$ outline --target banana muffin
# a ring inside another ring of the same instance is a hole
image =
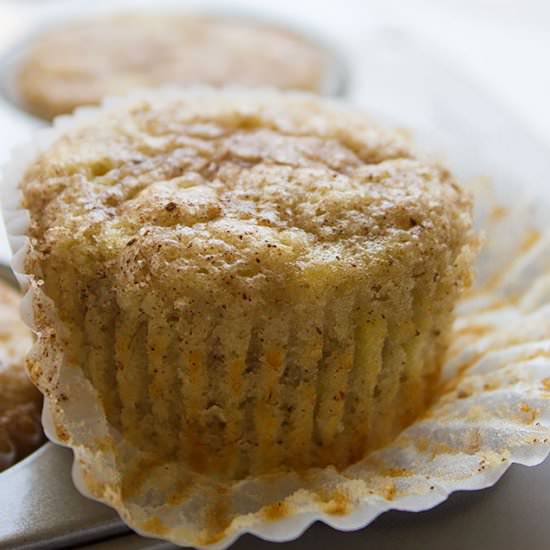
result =
[[[158,15],[143,13],[132,14],[128,13],[76,21],[44,33],[36,38],[23,56],[16,80],[18,93],[25,108],[37,116],[47,119],[73,111],[77,106],[98,104],[105,95],[125,94],[133,88],[201,84],[216,86],[235,84],[246,86],[267,86],[316,92],[331,92],[334,65],[327,52],[303,37],[290,31],[243,19],[173,14]]]
[[[41,395],[30,381],[24,367],[25,356],[32,343],[30,331],[19,318],[20,295],[6,283],[0,279],[0,472],[37,448],[43,440],[40,418],[42,399]]]
[[[31,163],[19,185],[31,219],[26,269],[34,281],[34,317],[39,330],[36,362],[60,349],[65,366],[81,370],[93,386],[115,437],[146,453],[150,464],[175,461],[198,473],[235,479],[282,469],[348,465],[384,444],[425,409],[434,393],[448,341],[455,302],[469,278],[472,239],[470,201],[446,169],[418,159],[398,137],[375,126],[366,116],[309,94],[213,91],[153,93],[107,106],[69,128]],[[61,411],[79,395],[51,396],[53,407]],[[53,305],[56,322],[43,312]]]

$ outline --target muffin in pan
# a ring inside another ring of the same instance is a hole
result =
[[[150,464],[174,461],[197,473],[233,479],[285,469],[348,465],[385,443],[423,411],[432,397],[447,344],[454,303],[468,280],[472,238],[469,200],[446,169],[418,159],[399,138],[378,128],[363,115],[308,94],[202,90],[198,92],[153,92],[107,106],[68,128],[30,164],[21,180],[22,206],[30,211],[29,247],[24,270],[31,275],[38,340],[30,371],[51,400],[49,408],[63,412],[78,395],[50,391],[49,379],[58,380],[58,363],[49,360],[60,351],[63,368],[80,370],[94,387],[113,434],[145,453]]]
[[[37,448],[44,440],[40,419],[42,396],[30,381],[24,367],[25,356],[32,343],[30,331],[19,318],[20,295],[7,283],[0,279],[0,471],[4,470]]]
[[[312,40],[290,30],[245,18],[171,13],[160,14],[136,13],[108,15],[75,21],[44,32],[31,41],[21,54],[16,71],[15,87],[22,106],[31,113],[46,120],[71,111],[77,106],[98,104],[105,95],[124,94],[135,88],[168,85],[185,86],[199,84],[218,86],[232,84],[302,90],[326,94],[339,93],[342,85],[342,66],[332,52]]]

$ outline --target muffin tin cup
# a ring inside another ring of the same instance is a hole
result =
[[[159,12],[189,14],[194,16],[219,17],[246,23],[266,25],[276,30],[289,31],[300,37],[323,53],[327,61],[327,69],[318,94],[329,97],[345,97],[350,89],[350,75],[348,62],[344,54],[334,45],[313,31],[302,28],[282,19],[265,17],[250,13],[199,8],[183,10],[170,2],[154,6]],[[63,25],[81,21],[91,17],[115,15],[133,10],[140,12],[152,8],[145,5],[132,8],[132,5],[116,4],[106,9],[80,9],[72,13],[52,17],[50,21],[39,25],[0,57],[0,98],[20,116],[22,124],[38,127],[49,125],[50,121],[39,117],[28,110],[17,88],[17,70],[27,51],[42,34]]]
[[[220,483],[197,476],[189,477],[185,497],[173,499],[173,492],[184,471],[168,480],[156,472],[134,495],[123,495],[113,447],[121,445],[128,454],[136,450],[124,445],[110,429],[93,390],[81,373],[65,368],[59,355],[41,364],[44,370],[56,373],[56,383],[44,406],[44,425],[51,440],[74,449],[73,482],[84,495],[114,507],[129,526],[141,534],[197,547],[224,548],[245,532],[274,542],[297,538],[312,522],[321,521],[339,530],[361,529],[387,510],[421,511],[434,507],[454,491],[480,489],[494,484],[513,462],[532,466],[543,461],[550,451],[550,227],[545,216],[546,204],[539,199],[510,194],[504,203],[494,203],[490,195],[485,196],[479,218],[486,235],[485,247],[477,262],[481,283],[467,294],[459,305],[452,344],[444,366],[442,388],[429,411],[403,431],[392,443],[340,472],[332,467],[251,477],[235,483]],[[22,310],[25,321],[33,327],[32,300],[44,299],[36,282],[24,273],[27,247],[28,214],[21,206],[17,184],[29,163],[57,137],[102,110],[124,102],[148,97],[146,91],[132,94],[129,99],[107,100],[101,107],[78,109],[73,116],[57,118],[52,128],[38,131],[32,143],[17,150],[4,172],[2,205],[14,256],[13,267],[26,289]],[[62,393],[78,392],[79,401],[61,411],[56,404]],[[47,313],[57,323],[55,308],[50,301]],[[188,94],[212,93],[206,87],[188,91]]]

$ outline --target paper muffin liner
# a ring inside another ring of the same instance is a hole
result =
[[[465,295],[458,307],[452,343],[444,366],[441,390],[431,408],[386,447],[341,471],[331,467],[303,472],[269,474],[233,482],[220,482],[184,470],[177,464],[150,465],[147,477],[136,472],[134,491],[123,490],[118,461],[133,458],[137,451],[110,429],[94,389],[81,372],[63,365],[62,350],[38,358],[36,346],[32,352],[41,364],[29,372],[46,396],[43,417],[46,433],[51,440],[74,449],[73,480],[83,494],[114,507],[131,528],[145,535],[166,539],[178,544],[221,549],[226,547],[244,532],[275,542],[296,538],[312,523],[319,520],[339,530],[361,529],[387,510],[423,511],[439,504],[453,491],[479,489],[493,485],[513,462],[532,466],[543,461],[550,451],[550,228],[544,204],[536,197],[509,196],[499,205],[487,194],[478,198],[477,224],[485,233],[485,244],[477,262],[477,286]],[[53,128],[38,131],[32,143],[15,151],[4,173],[2,205],[13,254],[13,267],[26,293],[22,303],[22,319],[34,329],[32,303],[39,303],[54,326],[61,327],[53,303],[45,298],[38,283],[24,273],[29,215],[20,205],[19,181],[29,163],[62,133],[105,108],[126,100],[114,99],[97,108],[80,108],[73,116],[56,118]],[[66,401],[65,395],[78,395],[78,399]]]

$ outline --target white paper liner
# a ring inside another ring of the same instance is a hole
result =
[[[486,245],[477,265],[479,286],[459,304],[455,335],[444,370],[444,390],[430,410],[399,435],[392,444],[339,473],[331,467],[302,474],[278,474],[243,480],[228,487],[195,475],[179,499],[174,493],[174,481],[183,482],[187,473],[168,465],[168,470],[156,469],[134,495],[121,496],[117,457],[136,452],[110,430],[92,387],[78,370],[64,367],[60,350],[46,358],[41,357],[41,372],[30,373],[39,385],[52,391],[45,400],[44,423],[48,438],[74,449],[73,479],[78,489],[85,495],[114,507],[131,528],[145,535],[167,539],[178,544],[223,549],[246,531],[271,541],[291,540],[299,535],[317,519],[339,530],[361,529],[386,510],[424,511],[443,501],[452,491],[480,489],[494,484],[512,463],[535,465],[544,460],[550,449],[550,228],[542,202],[510,196],[507,204],[496,206],[485,201],[478,210],[478,220],[486,232]],[[73,117],[59,117],[52,128],[39,131],[31,144],[16,151],[4,172],[2,206],[14,254],[13,267],[28,290],[21,307],[25,321],[33,328],[32,300],[40,300],[58,331],[63,329],[35,281],[23,274],[28,214],[20,208],[17,184],[29,162],[63,132],[103,109],[123,101],[132,101],[143,95],[138,91],[127,100],[107,100],[102,107],[79,109]],[[77,404],[73,399],[60,408],[57,403],[61,393],[80,396]],[[45,383],[44,373],[53,374],[55,385]]]

